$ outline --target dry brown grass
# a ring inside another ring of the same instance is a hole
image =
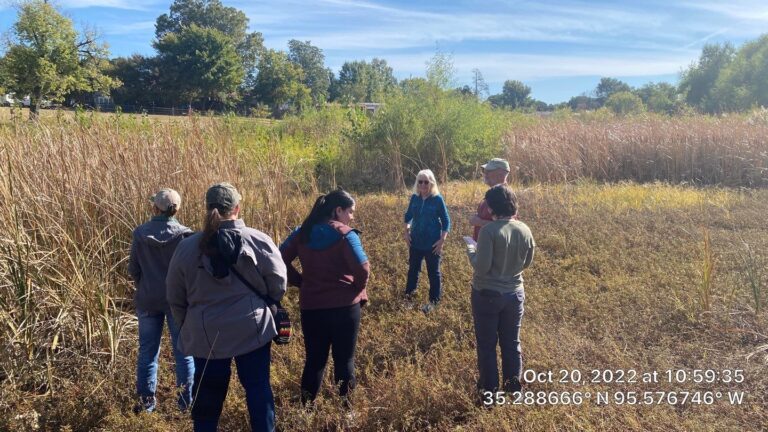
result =
[[[761,114],[750,118],[738,116],[718,118],[704,116],[686,117],[649,116],[591,121],[551,119],[511,128],[504,138],[508,156],[515,166],[512,175],[520,181],[559,182],[588,178],[603,181],[633,180],[640,182],[665,181],[675,183],[685,182],[696,184],[758,187],[768,185],[768,124]]]
[[[303,355],[300,325],[294,343],[273,349],[273,385],[277,399],[279,428],[287,430],[758,430],[768,423],[766,357],[760,349],[767,341],[765,310],[756,311],[754,289],[765,291],[768,235],[763,216],[768,210],[768,192],[761,190],[697,189],[659,184],[601,185],[583,181],[576,185],[535,185],[521,191],[522,219],[531,226],[539,246],[534,266],[526,273],[527,302],[522,334],[526,368],[549,371],[580,369],[587,379],[592,369],[634,369],[645,372],[673,369],[744,369],[746,381],[740,384],[530,384],[528,391],[746,391],[745,404],[624,406],[560,405],[479,408],[474,404],[475,354],[468,293],[471,274],[459,235],[470,231],[466,221],[485,190],[479,183],[450,183],[443,188],[455,225],[444,255],[445,301],[430,317],[404,308],[398,298],[405,282],[406,248],[397,234],[407,194],[369,194],[359,196],[357,223],[372,264],[371,303],[364,313],[357,359],[360,387],[355,394],[357,422],[348,421],[329,389],[313,412],[300,408],[297,399]],[[245,221],[281,239],[309,208],[310,199],[297,192],[293,179],[303,176],[305,165],[286,156],[276,142],[267,139],[245,143],[224,123],[191,121],[176,124],[138,123],[95,120],[89,125],[73,122],[0,127],[0,351],[0,430],[190,430],[190,420],[174,412],[170,349],[163,345],[157,415],[132,415],[136,330],[125,266],[131,229],[148,217],[147,196],[161,185],[175,187],[185,199],[179,219],[200,229],[204,189],[215,181],[229,180],[245,194]],[[242,390],[234,380],[220,430],[247,430],[247,417]],[[699,292],[705,277],[711,289],[708,309],[700,307]],[[287,300],[295,318],[297,294],[292,288]],[[710,258],[702,248],[704,227],[708,233]],[[425,279],[418,292],[426,300]],[[706,277],[701,263],[712,263]]]

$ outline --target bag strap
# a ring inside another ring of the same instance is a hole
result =
[[[229,270],[243,283],[252,291],[258,296],[269,306],[275,305],[280,306],[279,302],[274,301],[271,297],[263,295],[248,281],[232,266]]]

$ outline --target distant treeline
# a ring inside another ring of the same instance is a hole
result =
[[[248,31],[249,20],[243,11],[223,5],[220,0],[174,0],[169,11],[155,19],[154,56],[135,55],[108,60],[108,51],[91,32],[77,33],[69,19],[44,0],[28,0],[18,5],[18,19],[9,33],[9,42],[0,63],[0,92],[31,96],[33,114],[43,102],[84,101],[95,94],[110,95],[114,104],[134,108],[177,107],[219,111],[234,111],[251,115],[279,117],[329,103],[384,102],[426,79],[420,78],[398,81],[385,59],[346,61],[337,73],[326,66],[323,51],[309,41],[290,40],[286,51],[265,48],[262,33]],[[661,82],[634,88],[615,78],[604,77],[593,90],[555,106],[530,98],[531,88],[518,80],[506,80],[501,93],[492,96],[480,70],[474,68],[470,84],[457,86],[451,55],[439,52],[427,63],[426,81],[444,90],[468,96],[496,107],[532,111],[552,111],[557,109],[588,110],[606,108],[620,114],[648,111],[670,114],[690,112],[717,113],[743,111],[768,103],[768,37],[764,36],[737,49],[729,44],[704,46],[699,60],[683,71],[679,86]]]

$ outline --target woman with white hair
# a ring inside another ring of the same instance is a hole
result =
[[[434,174],[430,169],[424,169],[417,174],[409,204],[404,216],[405,228],[404,236],[409,248],[409,268],[405,293],[406,299],[411,299],[416,289],[422,261],[426,261],[427,270],[430,287],[429,294],[429,302],[421,309],[425,313],[429,313],[436,307],[442,297],[441,285],[440,264],[443,245],[450,229],[450,219],[444,199],[439,192]]]

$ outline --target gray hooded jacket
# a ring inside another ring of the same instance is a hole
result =
[[[182,241],[172,258],[167,277],[167,298],[174,318],[180,327],[179,350],[186,355],[202,358],[220,359],[233,357],[250,352],[269,343],[277,333],[274,320],[264,300],[230,271],[227,276],[216,278],[209,258],[201,253],[199,246],[203,233],[197,233]],[[277,247],[269,236],[255,229],[246,227],[242,220],[221,222],[220,229],[234,229],[239,231],[243,246],[232,267],[263,296],[267,296],[276,301],[282,299],[287,287],[286,267]]]
[[[181,224],[173,217],[155,216],[149,221],[136,228],[133,233],[128,269],[136,288],[134,299],[136,309],[151,312],[161,312],[168,310],[168,304],[166,298],[166,279],[168,267],[175,250],[182,239],[191,234],[192,230]]]

